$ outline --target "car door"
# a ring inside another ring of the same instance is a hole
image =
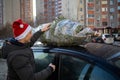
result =
[[[49,64],[54,58],[54,60],[56,67],[56,71],[47,79],[50,80],[120,80],[120,78],[117,78],[119,77],[115,75],[117,74],[112,73],[111,70],[104,68],[104,65],[102,65],[99,63],[95,63],[93,62],[95,61],[88,57],[88,56],[84,51],[80,53],[81,55],[75,54],[78,52],[74,51],[65,49],[53,48],[52,48],[45,50],[42,49],[41,51],[40,48],[38,51],[34,51],[34,54],[36,66],[36,72],[40,71],[46,68]]]
[[[61,56],[60,61],[60,75],[59,80],[119,80],[120,78],[117,78],[115,74],[110,73],[109,71],[102,68],[97,65],[90,63],[89,63],[86,61],[80,58],[72,56],[73,55],[69,56],[71,55],[67,56],[69,55],[61,55],[60,58]]]
[[[51,62],[55,64],[56,65],[56,69],[55,72],[46,80],[58,80],[58,75],[59,63],[59,59],[58,55],[57,55],[54,53],[44,52],[43,49],[35,49],[37,50],[34,49],[33,51],[35,60],[36,72],[39,72],[48,67],[48,66]]]

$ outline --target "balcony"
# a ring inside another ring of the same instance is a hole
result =
[[[94,3],[88,3],[88,7],[94,7]]]
[[[94,14],[94,11],[88,11],[88,14]]]

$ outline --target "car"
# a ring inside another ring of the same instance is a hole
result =
[[[103,39],[100,37],[96,37],[92,39],[92,42],[97,43],[104,43]]]
[[[4,40],[0,40],[0,59],[2,54],[1,49],[3,45]]]
[[[102,34],[102,38],[104,42],[104,43],[109,44],[113,44],[114,43],[114,39],[113,35],[107,34]]]
[[[40,41],[36,41],[33,46],[36,47],[42,46],[43,45]]]
[[[4,40],[0,40],[0,48],[1,50]]]
[[[96,56],[96,55],[91,53],[85,48],[80,46],[66,47],[47,46],[46,46],[43,46],[39,47],[32,47],[35,59],[36,68],[36,72],[38,72],[44,69],[48,66],[50,62],[54,62],[55,66],[56,64],[56,68],[55,72],[46,80],[120,80],[120,68],[112,64],[111,63],[111,59],[108,60],[104,58],[101,56]]]
[[[113,34],[115,42],[116,41],[120,41],[120,34]]]

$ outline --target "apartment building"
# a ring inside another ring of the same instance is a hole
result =
[[[33,14],[32,5],[33,7],[32,1],[34,0],[0,0],[0,24],[1,28],[4,24],[8,23],[12,24],[13,21],[19,18],[20,18],[27,22],[31,22],[33,19]]]
[[[54,19],[60,15],[61,15],[62,1],[63,0],[36,0],[36,7],[37,5],[36,10],[36,20],[40,22],[41,23],[50,22],[54,20]]]
[[[118,19],[117,23],[119,28],[120,28],[120,0],[117,0],[117,6],[118,4],[117,9],[117,21]]]
[[[85,0],[62,0],[62,14],[64,17],[72,20],[77,21],[81,23],[83,26],[85,23],[85,19],[84,21],[85,17],[85,7],[84,3],[85,5]]]
[[[2,0],[3,2],[3,7],[0,7],[3,9],[2,14],[3,12],[2,18],[3,16],[3,24],[10,23],[12,23],[15,19],[20,18],[20,5],[19,0]]]
[[[21,1],[17,4],[20,4],[20,19],[21,17],[24,21],[29,22],[33,22],[33,0],[18,0]]]
[[[87,4],[86,13],[87,11],[86,15],[87,19],[86,17],[86,25],[90,27],[97,28],[106,28],[104,27],[118,28],[119,26],[119,21],[120,23],[119,18],[120,11],[119,13],[120,8],[119,10],[120,4],[120,0],[86,0],[86,6]]]
[[[0,28],[3,24],[3,0],[0,0]]]
[[[86,11],[85,9],[86,5],[85,3],[87,2],[84,0],[79,0],[78,5],[79,3],[78,8],[78,12],[77,17],[78,23],[79,21],[82,25],[87,26],[85,25],[86,23],[85,19],[86,21],[86,15],[85,17]]]

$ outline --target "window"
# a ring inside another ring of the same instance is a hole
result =
[[[61,57],[60,72],[61,72],[60,75],[60,80],[117,80],[114,78],[116,77],[112,75],[108,72],[104,70],[96,65],[93,65],[83,60],[70,56],[62,55]]]
[[[118,22],[118,25],[120,25],[120,22]]]
[[[110,12],[114,12],[116,10],[114,8],[110,8]]]
[[[110,5],[113,5],[114,4],[114,0],[110,0]]]
[[[90,18],[93,18],[94,16],[94,14],[88,14],[89,19]]]
[[[80,11],[82,11],[82,8],[80,8]]]
[[[97,16],[96,18],[99,22],[100,20],[100,16]]]
[[[107,15],[102,15],[102,18],[105,19],[107,18]]]
[[[107,4],[107,1],[102,1],[102,4]]]
[[[116,78],[112,76],[109,72],[107,72],[100,68],[96,66],[95,65],[91,72],[89,80],[116,80]]]
[[[118,18],[120,18],[120,14],[118,14]]]
[[[99,12],[101,10],[98,8],[96,8],[96,11]]]
[[[86,66],[87,62],[85,62],[82,60],[80,60],[76,58],[68,56],[62,55],[61,58],[61,73],[60,77],[61,79],[59,80],[79,80],[80,73],[81,73],[83,68]],[[76,67],[76,65],[77,65],[77,66]],[[68,78],[68,76],[69,76],[69,77]]]
[[[110,19],[113,20],[114,18],[113,14],[112,16],[111,14]]]
[[[81,5],[82,4],[82,0],[80,0]]]
[[[95,27],[100,27],[100,23],[96,23],[97,26]]]
[[[108,11],[108,8],[102,8],[103,13],[105,10],[105,12]]]
[[[52,62],[53,59],[55,55],[54,54],[50,54],[42,52],[36,51],[33,50],[34,54],[35,62],[36,68],[36,72],[38,72],[44,69],[48,66],[50,62]]]
[[[96,4],[99,4],[101,2],[98,0],[96,0]]]
[[[93,0],[88,0],[88,2],[93,2]]]
[[[104,26],[107,26],[107,22],[102,22],[103,27]]]
[[[88,7],[88,10],[94,10],[94,7]]]
[[[90,26],[93,26],[94,24],[94,22],[88,22],[89,27]]]
[[[110,23],[112,27],[114,26],[114,22],[112,22]]]
[[[118,10],[120,10],[120,6],[118,6]]]

